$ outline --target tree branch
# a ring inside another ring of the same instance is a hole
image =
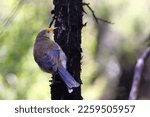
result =
[[[133,100],[137,99],[138,95],[139,83],[140,85],[141,77],[144,65],[146,58],[148,58],[150,55],[150,47],[146,49],[142,55],[137,61],[135,68],[134,77],[133,76],[133,81],[130,93],[129,98],[129,100]]]
[[[49,25],[49,29],[51,27],[55,19],[53,16],[52,20]]]
[[[111,24],[115,24],[113,22],[100,18],[96,17],[96,16],[94,12],[90,6],[90,3],[82,3],[82,5],[87,7],[91,12],[97,24],[99,24],[98,20],[99,21],[100,21]],[[84,12],[87,14],[85,11]]]
[[[73,76],[75,80],[81,84],[82,83],[80,75],[81,73],[81,61],[82,57],[81,54],[82,50],[81,45],[81,40],[82,20],[82,12],[83,14],[82,7],[82,0],[53,0],[54,8],[54,10],[52,10],[53,17],[54,19],[50,22],[49,26],[51,26],[53,24],[53,20],[55,20],[55,22],[54,27],[58,27],[58,30],[55,30],[54,33],[54,39],[59,45],[65,53],[67,58],[67,71]],[[54,75],[53,75],[52,79],[53,79],[58,83],[53,83],[53,85],[51,85],[51,99],[54,100],[81,100],[83,99],[81,93],[81,86],[77,88],[74,88],[74,91],[71,93],[69,93],[66,86],[58,74]]]

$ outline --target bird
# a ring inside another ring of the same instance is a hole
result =
[[[57,74],[58,73],[63,82],[66,84],[67,88],[69,93],[72,93],[74,88],[76,88],[80,86],[80,85],[74,78],[67,70],[66,66],[67,60],[67,58],[65,54],[61,48],[57,43],[50,39],[50,33],[56,28],[47,28],[42,30],[37,34],[34,45],[33,52],[34,59],[35,61],[42,70],[48,73],[55,74]]]

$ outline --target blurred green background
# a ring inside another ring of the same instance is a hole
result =
[[[147,47],[146,39],[149,39],[150,31],[150,4],[149,0],[107,0],[85,0],[85,2],[90,3],[91,7],[95,12],[98,17],[108,20],[115,24],[108,24],[100,21],[98,26],[95,22],[92,16],[90,11],[84,5],[84,8],[87,13],[88,14],[84,14],[83,22],[88,22],[87,26],[83,28],[82,33],[82,46],[83,50],[82,71],[81,77],[83,81],[82,90],[82,95],[84,99],[114,99],[118,85],[118,81],[122,73],[122,67],[127,66],[127,68],[135,64],[136,60],[139,56],[143,50]],[[50,93],[49,82],[48,82],[51,77],[49,74],[42,72],[34,61],[32,53],[34,41],[37,33],[42,29],[48,26],[52,16],[50,12],[53,8],[52,0],[0,0],[0,99],[50,99]]]

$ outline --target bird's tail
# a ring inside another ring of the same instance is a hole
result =
[[[66,85],[67,85],[68,91],[70,94],[73,90],[73,88],[78,87],[81,85],[77,82],[75,80],[66,69],[62,66],[58,68],[58,72],[60,76]]]

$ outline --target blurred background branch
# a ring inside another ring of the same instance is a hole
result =
[[[130,99],[134,100],[137,99],[139,94],[138,95],[139,91],[139,87],[141,80],[143,69],[145,61],[146,61],[150,54],[150,48],[147,48],[143,53],[139,59],[138,59],[135,67],[133,81],[132,80],[132,85],[130,93],[129,98]]]

